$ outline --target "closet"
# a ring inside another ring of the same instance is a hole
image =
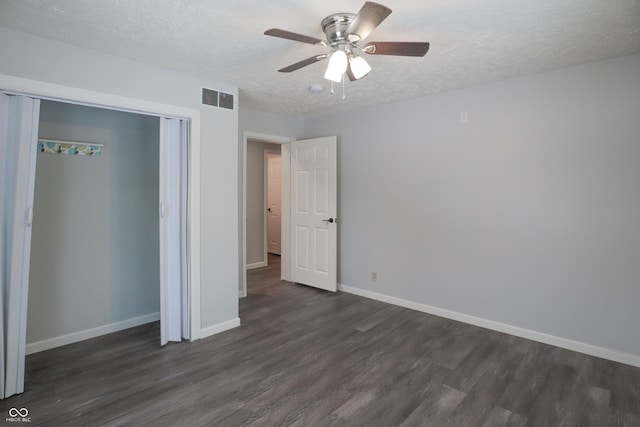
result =
[[[103,108],[37,98],[18,94],[0,93],[0,234],[0,333],[0,399],[23,392],[25,355],[160,319],[160,344],[192,338],[193,313],[191,309],[189,177],[190,159],[190,119]]]
[[[75,143],[100,144],[98,155],[82,155],[76,149],[74,154],[59,148],[38,152],[35,184],[26,344],[28,353],[79,339],[97,328],[107,332],[132,319],[153,321],[159,319],[159,219],[158,214],[159,192],[159,117],[51,101],[41,100],[38,140],[59,141],[62,148]]]

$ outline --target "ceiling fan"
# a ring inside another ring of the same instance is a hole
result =
[[[372,55],[389,55],[423,57],[429,49],[429,42],[368,42],[362,47],[358,43],[367,38],[374,29],[389,16],[392,11],[384,5],[367,1],[357,14],[349,13],[339,13],[328,16],[322,20],[321,27],[326,36],[326,40],[300,34],[276,28],[265,31],[265,35],[332,48],[329,53],[313,56],[279,70],[279,72],[289,73],[329,57],[329,62],[324,77],[334,82],[340,83],[344,74],[352,81],[362,78],[370,72],[371,68],[364,58],[359,55],[363,52]]]

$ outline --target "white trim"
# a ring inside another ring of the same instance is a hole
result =
[[[189,252],[190,268],[188,274],[190,287],[189,292],[191,300],[189,309],[190,311],[190,340],[193,341],[200,339],[201,321],[201,303],[200,299],[201,295],[201,234],[200,230],[201,218],[200,214],[201,204],[201,182],[200,178],[201,174],[201,130],[200,115],[199,112],[191,120],[191,125],[189,137],[189,175],[188,179],[189,183],[189,200],[190,204],[189,211]]]
[[[247,297],[247,296],[246,292],[244,292],[240,290],[239,291],[239,298],[243,298]]]
[[[282,230],[289,227],[290,216],[288,211],[290,203],[290,187],[289,166],[284,164],[290,160],[289,153],[288,144],[296,139],[295,138],[278,136],[247,131],[243,132],[242,197],[242,215],[241,219],[242,231],[242,236],[240,244],[242,248],[242,260],[241,277],[242,288],[238,290],[240,295],[247,296],[247,254],[246,250],[247,232],[246,224],[247,220],[247,147],[249,139],[277,144],[281,144],[281,169],[282,185],[281,204],[282,208],[281,212]],[[290,256],[288,252],[290,246],[286,240],[290,238],[283,230],[281,240],[281,278],[289,281],[290,273],[290,262],[287,262]]]
[[[621,352],[589,344],[547,334],[482,318],[440,308],[354,287],[340,284],[338,289],[344,292],[391,304],[442,317],[516,336],[601,358],[634,366],[640,367],[640,356]]]
[[[0,74],[0,90],[6,93],[31,96],[35,98],[67,102],[76,104],[123,111],[159,116],[182,118],[191,118],[194,113],[200,114],[199,110],[183,107],[106,93],[82,89],[74,87]]]
[[[234,319],[201,329],[201,334],[200,338],[206,338],[219,333],[235,328],[240,326],[241,322],[239,317]]]
[[[264,149],[263,152],[263,219],[263,259],[268,266],[268,234],[267,230],[268,224],[268,210],[267,212],[268,204],[267,200],[268,192],[268,155],[269,149]],[[249,269],[249,265],[247,265],[247,270]]]
[[[141,113],[151,115],[189,119],[191,123],[190,136],[190,168],[189,172],[190,196],[189,222],[190,226],[190,270],[189,274],[191,302],[191,341],[200,339],[201,319],[201,279],[200,226],[200,204],[201,186],[200,179],[201,161],[200,157],[201,137],[201,115],[200,110],[161,103],[56,84],[0,74],[0,91],[30,95],[42,99],[48,99],[115,110]]]
[[[264,267],[268,266],[268,265],[267,261],[262,261],[258,262],[249,264],[246,265],[246,270],[250,270]]]
[[[291,278],[291,217],[291,143],[282,144],[281,151],[281,280],[288,281],[292,281]]]
[[[82,341],[100,336],[160,320],[160,312],[149,314],[117,322],[60,336],[27,344],[26,347],[26,355],[31,354],[70,344]]]

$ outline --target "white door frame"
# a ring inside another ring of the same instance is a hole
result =
[[[191,126],[190,138],[189,201],[189,232],[190,238],[189,245],[190,257],[189,270],[190,278],[191,312],[190,325],[192,341],[201,338],[200,273],[200,176],[201,119],[199,110],[110,94],[0,74],[0,91],[10,94],[16,94],[57,101],[156,116],[173,117],[190,120]]]
[[[242,286],[239,290],[239,297],[247,297],[247,254],[246,250],[247,232],[246,222],[247,218],[247,148],[248,140],[255,140],[277,144],[281,144],[281,231],[281,279],[291,281],[290,226],[290,144],[295,138],[283,136],[277,136],[261,133],[245,131],[243,135],[243,151],[242,180],[243,184],[242,193],[242,236],[240,244],[242,248],[241,279]]]

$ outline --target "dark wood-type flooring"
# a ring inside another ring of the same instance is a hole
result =
[[[429,426],[640,426],[640,368],[635,368],[344,293],[333,294],[298,285],[280,282],[277,266],[250,271],[249,296],[240,302],[241,327],[200,341],[159,346],[159,324],[151,324],[28,356],[25,393],[0,402],[3,422],[10,407],[28,408],[32,425],[55,426],[145,425],[155,426]]]

